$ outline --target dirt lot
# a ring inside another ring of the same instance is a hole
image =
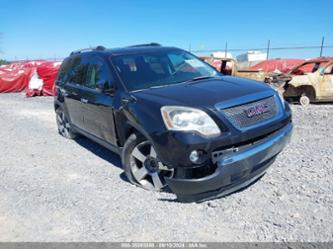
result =
[[[305,109],[300,106],[293,106],[295,128],[292,142],[278,158],[276,162],[261,180],[243,191],[224,198],[199,204],[185,204],[174,202],[175,196],[169,193],[154,193],[143,190],[128,183],[122,171],[119,157],[87,139],[82,138],[77,141],[66,140],[57,134],[52,102],[54,98],[44,97],[27,99],[21,94],[1,94],[0,99],[0,154],[0,241],[286,241],[333,241],[333,105],[312,105]]]

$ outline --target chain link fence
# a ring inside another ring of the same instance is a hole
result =
[[[218,48],[202,49],[192,49],[190,44],[188,50],[193,53],[199,55],[209,55],[215,52],[219,51],[225,54],[225,58],[230,53],[235,57],[243,53],[247,53],[249,51],[258,51],[266,54],[266,59],[279,58],[310,58],[326,56],[329,57],[333,57],[333,44],[325,44],[325,38],[323,37],[318,45],[309,45],[287,46],[273,46],[269,39],[266,46],[251,47],[243,48],[236,48],[230,47],[230,43],[229,45],[227,41],[223,47]]]

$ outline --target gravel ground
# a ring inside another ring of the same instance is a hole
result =
[[[333,145],[333,105],[312,105],[305,109],[300,106],[293,106],[295,127],[292,141],[262,179],[247,189],[224,198],[198,204],[194,203],[186,204],[174,202],[175,196],[169,193],[156,193],[143,190],[128,183],[122,171],[119,157],[85,138],[74,141],[66,140],[57,134],[52,97],[26,98],[21,94],[1,94],[0,99],[0,152],[0,241],[206,241],[333,241]]]

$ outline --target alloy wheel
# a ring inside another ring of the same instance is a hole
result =
[[[64,113],[62,111],[58,111],[56,115],[57,124],[58,126],[58,130],[61,135],[65,137],[69,137],[69,124],[66,118]]]
[[[167,185],[164,178],[169,177],[169,178],[173,176],[173,171],[162,164],[159,159],[154,148],[149,141],[144,141],[135,146],[131,154],[130,161],[130,165],[132,174],[137,183],[141,185],[144,188],[150,190],[159,190],[163,189]]]

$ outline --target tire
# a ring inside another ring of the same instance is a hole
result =
[[[77,134],[73,131],[66,115],[61,107],[60,107],[56,109],[56,120],[58,129],[58,133],[64,137],[68,139],[75,139],[77,136]]]
[[[159,159],[150,141],[144,137],[138,134],[133,133],[127,140],[124,145],[122,153],[122,162],[124,170],[129,181],[134,184],[138,186],[147,190],[160,191],[164,189],[167,185],[165,179],[167,177],[173,177],[173,171],[162,164]]]
[[[310,99],[306,94],[302,94],[302,95],[299,100],[300,104],[303,106],[308,106],[310,103]]]

